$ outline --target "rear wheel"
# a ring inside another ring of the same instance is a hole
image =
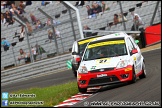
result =
[[[77,72],[73,66],[72,64],[72,70],[75,77],[77,77]]]
[[[87,92],[87,88],[80,88],[78,85],[78,89],[80,93],[86,93]]]
[[[146,78],[146,72],[145,63],[143,61],[142,68],[142,74],[138,77],[141,78],[139,79]]]

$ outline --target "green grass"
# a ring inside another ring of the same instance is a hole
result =
[[[52,107],[59,104],[61,102],[69,98],[73,95],[77,94],[78,93],[77,82],[75,81],[73,82],[69,82],[64,84],[53,86],[42,88],[33,88],[22,90],[17,91],[9,93],[10,94],[34,94],[37,96],[34,98],[10,98],[7,100],[12,101],[44,101],[44,105],[38,105],[39,107],[43,106],[41,107]],[[25,107],[32,106],[36,107],[36,105],[10,105],[8,106],[20,107],[18,106]]]

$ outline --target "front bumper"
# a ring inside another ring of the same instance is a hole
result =
[[[132,79],[132,68],[133,70],[132,66],[127,66],[127,67],[120,69],[115,69],[115,68],[112,70],[100,72],[98,71],[99,72],[95,72],[93,73],[89,72],[86,74],[84,74],[78,73],[78,75],[77,79],[78,85],[80,88],[84,88],[98,86],[108,85],[111,84],[124,82],[131,81]]]

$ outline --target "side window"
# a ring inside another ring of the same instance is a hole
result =
[[[130,39],[131,38],[127,38],[128,49],[130,53],[133,49],[135,49],[134,45],[133,44]]]
[[[135,42],[134,38],[130,37],[131,42],[133,43],[134,47],[138,46],[139,45]]]

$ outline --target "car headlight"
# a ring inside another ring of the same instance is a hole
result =
[[[87,66],[81,66],[81,67],[78,72],[81,73],[88,73],[88,71],[86,67]]]
[[[127,66],[128,64],[128,60],[121,60],[123,61],[119,61],[116,67],[116,69],[123,68]]]

